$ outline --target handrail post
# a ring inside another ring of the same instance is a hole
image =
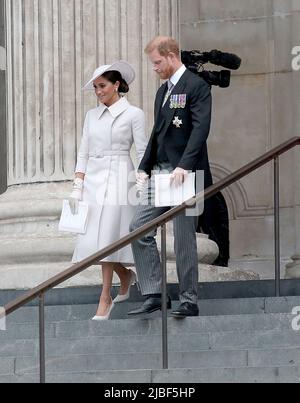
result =
[[[281,270],[280,263],[280,206],[280,176],[279,157],[277,156],[274,160],[274,218],[275,240],[275,291],[276,297],[280,297],[281,295],[280,279],[281,275],[280,268]]]
[[[40,356],[40,383],[45,385],[46,381],[45,360],[45,295],[43,292],[39,297],[39,342],[40,352],[39,350]]]
[[[166,226],[165,222],[161,227],[161,249],[162,271],[162,339],[163,361],[163,369],[168,369],[168,335],[167,302],[167,262],[166,243],[167,239]]]

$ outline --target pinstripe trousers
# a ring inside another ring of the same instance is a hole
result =
[[[174,228],[174,244],[180,293],[179,298],[181,303],[190,302],[188,303],[197,304],[198,268],[198,258],[197,251],[196,232],[198,217],[189,217],[184,213],[173,220]],[[139,283],[141,289],[142,295],[160,294],[162,281],[161,270],[161,262],[156,241],[156,231],[152,231],[141,239],[133,242],[132,247]],[[132,232],[168,211],[171,207],[155,207],[153,200],[154,198],[154,174],[149,182],[148,189],[146,188],[141,198],[141,203],[138,207],[130,227],[130,231]],[[174,168],[164,164],[154,168],[157,173],[167,170],[172,172]]]

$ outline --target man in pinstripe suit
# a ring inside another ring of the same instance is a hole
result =
[[[206,140],[209,134],[211,118],[211,95],[210,86],[201,78],[189,71],[181,62],[179,46],[174,39],[166,37],[156,37],[147,47],[145,51],[148,55],[156,73],[164,80],[168,80],[158,91],[155,103],[155,123],[151,138],[143,159],[139,167],[137,182],[139,186],[148,184],[148,188],[144,189],[142,203],[137,209],[130,230],[134,231],[171,208],[157,208],[151,204],[151,186],[153,186],[153,170],[170,172],[176,184],[182,184],[189,171],[204,170],[205,178],[205,187],[211,186],[212,180],[208,159]],[[196,236],[198,217],[192,217],[182,214],[174,219],[174,228],[175,250],[180,292],[180,307],[171,314],[179,318],[199,315],[197,300],[198,272],[198,262]],[[150,313],[161,309],[161,269],[160,260],[154,232],[133,243],[132,247],[142,294],[147,297],[145,302],[139,309],[129,312],[128,315],[137,315]]]

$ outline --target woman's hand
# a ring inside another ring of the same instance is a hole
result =
[[[136,173],[136,183],[138,191],[141,192],[143,191],[149,178],[149,176],[144,172],[141,171]]]
[[[73,190],[68,200],[69,200],[70,209],[72,214],[75,215],[79,214],[78,213],[79,205],[79,201],[83,200],[82,199],[83,189],[84,180],[82,178],[76,177],[73,184]]]

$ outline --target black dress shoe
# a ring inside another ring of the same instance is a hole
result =
[[[189,303],[188,302],[181,304],[176,310],[172,312],[172,316],[176,318],[181,318],[190,317],[199,316],[199,309],[197,305],[195,304]]]
[[[145,314],[149,314],[161,309],[161,298],[149,297],[143,304],[141,307],[135,310],[128,312],[128,316],[135,316]],[[167,309],[171,309],[171,300],[168,296]]]

